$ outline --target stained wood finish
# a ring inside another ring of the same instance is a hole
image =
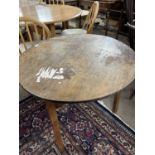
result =
[[[120,98],[120,94],[122,93],[118,92],[114,95],[114,99],[112,111],[115,113],[118,111],[119,104]]]
[[[35,5],[20,7],[19,14],[20,18],[22,16],[28,16],[32,17],[37,20],[43,23],[48,24],[54,23],[58,22],[67,21],[69,20],[77,17],[80,16],[81,12],[81,9],[76,7],[65,5],[54,5],[48,4],[50,5]]]
[[[41,40],[47,39],[51,37],[51,34],[47,26],[44,24],[32,18],[28,17],[20,17],[19,20],[19,35],[20,39],[18,40],[20,40],[22,44],[20,44],[20,54],[22,54],[22,52],[27,50],[27,49],[32,47],[34,46]],[[24,35],[26,32],[27,36],[26,34],[27,39],[25,39],[25,35]],[[33,27],[33,31],[31,31],[32,29]]]
[[[109,37],[89,34],[85,34],[83,35],[71,35],[53,38],[47,41],[40,43],[39,46],[29,50],[29,52],[25,52],[20,58],[20,82],[23,87],[32,94],[45,99],[50,100],[62,102],[79,102],[100,99],[106,96],[114,93],[122,89],[128,85],[134,78],[134,54],[133,50],[126,45],[121,42]],[[47,78],[41,79],[40,83],[36,82],[37,78],[36,74],[37,74],[42,67],[48,68],[49,67],[57,69],[62,68],[64,69],[64,74],[63,72],[64,79],[56,80],[58,79],[49,79]]]
[[[56,143],[61,151],[62,153],[64,150],[64,145],[62,140],[61,137],[60,129],[58,120],[56,110],[56,105],[54,103],[47,101],[46,102],[46,103],[50,119],[51,120],[54,133]]]
[[[55,31],[55,27],[54,23],[49,24],[47,25],[51,31],[51,36],[54,37],[56,33]]]

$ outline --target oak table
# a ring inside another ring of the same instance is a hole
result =
[[[77,7],[66,5],[57,5],[47,4],[49,5],[43,4],[35,4],[37,5],[32,5],[20,7],[19,10],[19,16],[29,16],[43,23],[50,25],[50,28],[54,36],[55,32],[55,28],[54,23],[62,22],[66,23],[65,22],[75,18],[81,15],[81,9]]]
[[[71,35],[52,38],[46,41],[41,42],[40,44],[35,47],[30,49],[21,56],[19,61],[20,63],[20,68],[19,72],[20,76],[20,83],[28,92],[45,100],[47,104],[47,107],[49,112],[50,118],[53,124],[53,128],[56,142],[62,152],[64,148],[63,143],[61,139],[60,131],[56,111],[56,107],[64,103],[73,103],[93,101],[114,93],[117,92],[127,86],[134,78],[134,60],[135,56],[133,50],[126,45],[121,42],[109,37],[97,35],[89,34],[84,34],[82,35]]]

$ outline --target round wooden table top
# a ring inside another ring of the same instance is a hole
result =
[[[80,16],[81,12],[81,9],[77,7],[66,5],[54,5],[48,4],[50,5],[42,4],[38,4],[36,5],[32,5],[28,6],[20,7],[19,12],[19,16],[29,16],[35,18],[37,20],[46,24],[49,24],[59,22],[67,21],[69,20],[77,17]]]
[[[114,93],[122,89],[128,85],[134,78],[134,74],[135,54],[133,50],[123,43],[112,38],[104,36],[88,34],[82,35],[72,35],[57,37],[42,42],[37,46],[31,49],[30,49],[21,56],[20,57],[20,83],[26,90],[32,94],[41,98],[54,101],[65,102],[78,102],[96,100],[102,98],[106,96]]]

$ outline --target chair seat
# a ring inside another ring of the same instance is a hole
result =
[[[89,12],[88,10],[82,10],[81,17],[86,16],[90,13]]]
[[[67,29],[63,31],[62,30],[62,35],[66,35],[79,34],[86,34],[88,32],[86,30],[82,29]]]

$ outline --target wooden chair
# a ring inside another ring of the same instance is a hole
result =
[[[81,29],[82,25],[82,22],[85,16],[86,17],[89,13],[89,8],[90,8],[92,4],[93,3],[88,1],[86,4],[88,5],[83,5],[79,7],[84,8],[86,9],[83,9],[79,18],[79,26]],[[100,3],[99,13],[101,11],[102,13],[104,9],[104,13],[106,9],[107,12],[107,9],[110,5],[112,3],[108,2],[102,2],[100,1],[99,5]]]
[[[19,20],[19,40],[20,44],[19,47],[19,51],[20,55],[28,49],[36,45],[37,45],[38,42],[43,39],[47,39],[51,37],[51,34],[48,28],[45,24],[39,22],[29,17],[20,17]],[[22,100],[31,95],[19,84],[19,99]]]
[[[82,29],[67,29],[62,32],[63,35],[74,34],[92,33],[95,20],[98,14],[99,8],[99,3],[100,2],[96,1],[92,4],[92,6],[89,11],[89,14],[88,14],[84,23],[82,27]]]
[[[19,48],[20,54],[21,54],[28,49],[36,45],[40,40],[44,40],[50,38],[51,36],[51,34],[47,26],[44,24],[36,20],[29,17],[20,17],[19,20],[19,40],[20,44]]]

